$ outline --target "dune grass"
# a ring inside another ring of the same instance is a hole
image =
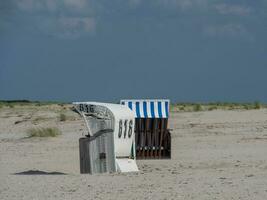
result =
[[[63,113],[60,113],[59,118],[60,121],[66,121],[67,120],[67,116]]]
[[[61,135],[61,131],[57,128],[53,127],[49,127],[47,128],[32,128],[27,130],[27,133],[28,137],[55,137],[59,135]]]
[[[255,103],[245,103],[225,102],[221,102],[201,103],[175,103],[171,105],[170,110],[174,112],[190,112],[195,111],[193,112],[202,111],[222,110],[251,110],[256,109],[267,108],[267,104],[261,103],[258,101],[253,102]]]
[[[199,104],[195,104],[193,108],[193,109],[195,112],[202,111],[202,106]]]
[[[66,105],[68,105],[68,103],[66,102],[49,101],[38,101],[22,100],[0,100],[0,104],[3,106],[11,108],[14,108],[16,106],[34,106],[38,107],[42,106],[57,105],[62,107]]]
[[[261,107],[261,106],[260,102],[256,101],[255,103],[254,101],[254,109],[260,109]]]
[[[251,110],[256,109],[267,108],[267,104],[259,102],[260,101],[250,102],[251,103],[239,102],[240,103],[232,102],[207,102],[203,103],[199,102],[184,102],[172,103],[170,106],[170,111],[175,112],[193,112],[202,111],[225,110]],[[58,115],[58,120],[62,122],[65,121],[69,121],[75,119],[75,116],[68,112],[72,106],[70,103],[64,102],[55,102],[51,101],[49,102],[41,101],[43,102],[38,101],[20,100],[0,100],[0,109],[12,108],[15,109],[22,109],[22,108],[35,110],[43,110],[47,111],[50,110],[56,112]],[[44,119],[37,119],[33,121],[36,123]]]

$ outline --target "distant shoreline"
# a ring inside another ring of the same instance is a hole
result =
[[[193,112],[202,111],[223,110],[251,110],[256,109],[267,108],[267,104],[266,103],[262,103],[258,101],[254,101],[256,102],[241,103],[237,102],[214,102],[206,103],[188,102],[184,102],[172,103],[170,107],[170,111],[173,112]],[[27,100],[21,99],[23,100],[0,100],[0,109],[4,107],[8,107],[12,108],[20,106],[44,106],[48,105],[71,106],[71,102],[49,101],[35,101]]]

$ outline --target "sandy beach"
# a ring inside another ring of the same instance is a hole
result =
[[[21,106],[13,108],[0,108],[0,200],[26,199],[51,199],[129,199],[193,199],[203,200],[216,199],[245,199],[262,200],[267,199],[267,109],[253,110],[236,110],[232,111],[219,110],[195,112],[171,113],[170,124],[172,131],[172,158],[168,160],[137,160],[140,171],[135,173],[85,175],[79,174],[79,155],[78,140],[85,131],[84,123],[75,113],[66,108],[67,121],[61,121],[57,118],[61,108],[57,106],[25,107]],[[62,131],[62,135],[54,138],[28,138],[26,133],[29,128],[36,127],[52,127],[57,127]],[[27,174],[31,170],[38,171],[45,174],[37,174],[33,175]]]

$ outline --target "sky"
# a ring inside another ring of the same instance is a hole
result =
[[[173,102],[204,102],[221,101],[238,102],[267,101],[267,0],[126,0],[0,0],[0,99],[23,99],[47,101],[99,101],[112,102],[127,98],[168,98]]]

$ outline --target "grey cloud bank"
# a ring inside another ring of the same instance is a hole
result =
[[[100,100],[113,101],[122,98],[153,98],[168,97],[175,101],[267,101],[265,75],[267,71],[266,51],[267,17],[267,1],[263,0],[255,2],[245,1],[170,0],[145,1],[141,0],[114,1],[94,0],[26,0],[16,1],[0,1],[0,99],[26,99],[49,100]]]

